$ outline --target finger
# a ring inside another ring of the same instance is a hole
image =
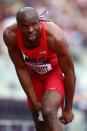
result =
[[[65,124],[65,120],[63,119],[60,120],[61,123]]]
[[[59,120],[60,120],[64,119],[62,115],[60,118],[59,116]]]
[[[71,120],[72,121],[67,121],[67,123],[71,123],[73,121]]]
[[[72,122],[72,120],[66,120],[63,118],[58,119],[60,120],[60,122],[64,124],[64,125]]]
[[[65,124],[65,121],[63,120],[59,121],[63,124]]]
[[[66,125],[67,124],[71,123],[73,121],[66,121],[64,124]]]

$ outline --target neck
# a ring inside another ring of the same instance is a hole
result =
[[[24,45],[24,47],[27,49],[31,50],[38,47],[40,45],[40,41],[41,39],[40,37],[37,41],[30,43],[32,42],[27,41],[24,37],[23,39],[24,43],[23,41]]]

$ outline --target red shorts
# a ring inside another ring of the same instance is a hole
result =
[[[42,100],[42,98],[45,92],[49,90],[55,90],[61,94],[63,98],[61,105],[61,106],[63,110],[64,104],[64,97],[65,93],[64,88],[64,78],[62,74],[63,73],[59,73],[58,69],[53,69],[53,70],[44,75],[41,75],[36,73],[32,73],[31,76],[32,82],[36,96],[39,102],[43,101]],[[33,108],[32,104],[30,102],[28,98],[28,100],[29,108]]]

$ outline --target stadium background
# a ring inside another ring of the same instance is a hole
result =
[[[14,67],[7,53],[7,49],[4,44],[2,36],[3,36],[3,32],[4,28],[10,25],[15,22],[15,16],[17,11],[22,7],[27,6],[31,6],[35,8],[38,12],[40,15],[43,11],[48,10],[49,12],[45,18],[54,22],[61,27],[64,31],[66,38],[68,41],[71,52],[73,57],[75,68],[76,78],[77,76],[76,88],[73,107],[73,111],[75,115],[75,118],[73,122],[65,126],[63,126],[64,130],[65,131],[87,131],[87,0],[48,0],[50,1],[44,0],[0,0],[0,131],[35,131],[30,111],[29,111],[25,93],[20,85],[16,75]]]

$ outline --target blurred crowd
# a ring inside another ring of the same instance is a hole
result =
[[[45,11],[46,10],[48,10],[48,13],[43,19],[52,21],[61,27],[64,31],[65,36],[69,44],[70,49],[72,54],[75,66],[75,71],[77,79],[76,84],[76,88],[74,102],[74,107],[78,108],[82,110],[86,110],[87,112],[87,82],[86,78],[87,74],[87,29],[87,0],[48,0],[50,1],[44,0],[0,0],[0,62],[0,84],[0,98],[14,97],[16,99],[17,96],[17,99],[26,99],[26,97],[21,88],[15,73],[14,68],[7,54],[7,50],[4,44],[3,39],[3,30],[8,26],[16,22],[16,20],[15,16],[18,10],[23,7],[25,6],[29,6],[33,7],[37,10],[39,15]],[[14,92],[16,92],[16,97]],[[16,90],[18,91],[17,93]],[[19,91],[20,89],[20,93]]]
[[[2,56],[2,54],[6,52],[6,49],[4,45],[2,36],[3,34],[3,30],[8,26],[9,26],[17,21],[16,20],[15,16],[18,10],[23,7],[26,6],[31,6],[35,8],[38,11],[39,15],[45,11],[46,10],[48,10],[48,14],[42,19],[46,19],[54,22],[61,27],[64,31],[65,36],[68,41],[76,66],[76,72],[78,76],[79,77],[78,73],[80,69],[79,70],[80,66],[78,65],[86,66],[87,62],[86,59],[87,37],[87,0],[60,0],[62,1],[52,0],[48,1],[44,0],[43,1],[39,0],[19,0],[21,1],[15,0],[0,0],[0,56]],[[77,82],[77,84],[79,87],[87,89],[85,88],[87,87],[80,87],[82,86],[87,86],[87,82],[86,85],[84,83],[87,80],[83,80],[83,84],[84,85],[78,83],[82,83],[80,81],[81,78],[79,78],[79,82]],[[86,73],[87,73],[87,70],[82,71]],[[86,79],[84,76],[82,79]],[[75,98],[75,102],[77,102],[77,101]],[[84,68],[83,66],[82,68]],[[81,100],[81,97],[80,98]]]

